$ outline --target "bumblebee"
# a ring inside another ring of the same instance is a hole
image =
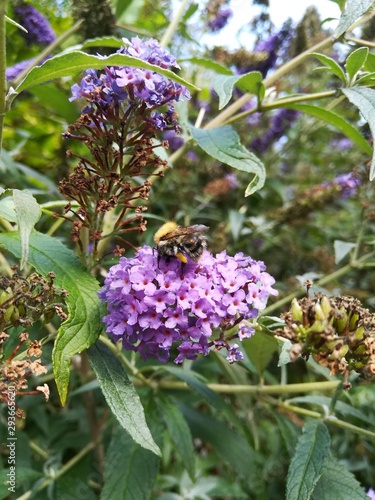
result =
[[[206,232],[209,228],[205,225],[179,226],[176,222],[170,221],[161,226],[154,236],[154,240],[158,253],[158,262],[161,257],[166,257],[168,262],[172,256],[180,260],[183,264],[187,264],[189,256],[195,263],[199,260],[203,253],[207,245],[205,237],[202,233]]]

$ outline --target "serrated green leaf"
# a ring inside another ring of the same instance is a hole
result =
[[[340,241],[341,240],[336,240],[334,241],[334,245],[335,263],[337,264],[345,257],[350,253],[352,249],[356,247],[355,243]]]
[[[314,420],[307,423],[303,428],[303,432],[298,441],[295,453],[289,468],[287,480],[287,500],[308,500],[311,496],[317,483],[321,476],[325,460],[329,453],[330,437],[327,428],[322,422]]]
[[[246,190],[245,196],[252,194],[263,187],[266,175],[265,168],[262,162],[252,153],[247,150],[240,142],[240,138],[234,129],[230,126],[226,125],[221,127],[205,130],[190,126],[189,129],[193,137],[201,148],[212,157],[241,171],[254,174],[254,178]]]
[[[167,431],[175,446],[177,452],[182,460],[191,479],[194,480],[195,476],[195,455],[191,432],[189,427],[181,411],[174,400],[168,397],[158,397],[158,403],[162,417],[166,425]]]
[[[75,75],[89,68],[94,69],[101,69],[108,66],[128,66],[149,69],[165,76],[183,85],[192,90],[199,90],[196,86],[186,81],[171,71],[149,63],[138,58],[122,54],[113,54],[107,57],[90,55],[80,51],[74,51],[53,57],[44,62],[41,66],[35,67],[29,72],[19,86],[15,90],[17,94],[36,85],[39,85],[53,79],[63,77]]]
[[[190,57],[192,58],[187,58],[181,59],[181,62],[188,62],[195,65],[202,67],[206,69],[211,70],[219,74],[228,75],[232,75],[232,71],[225,66],[211,59],[207,59],[198,57]]]
[[[372,133],[373,137],[375,137],[375,90],[364,87],[353,87],[351,88],[342,89],[342,91],[346,96],[352,104],[353,104],[358,108],[361,113],[363,117],[368,123]],[[375,178],[375,155],[373,154],[370,170],[369,178],[371,182]]]
[[[56,275],[54,282],[56,287],[66,289],[69,294],[65,300],[69,313],[68,319],[60,326],[52,354],[55,378],[62,404],[65,403],[70,374],[70,360],[76,354],[86,349],[96,341],[103,328],[101,318],[102,317],[100,304],[97,294],[99,287],[97,280],[90,275],[73,252],[55,238],[33,231],[30,236],[29,256],[28,261],[40,274],[47,276],[50,271]],[[18,232],[0,234],[0,244],[18,258],[21,258],[20,236]]]
[[[341,79],[343,83],[346,83],[346,79],[345,74],[342,68],[341,67],[334,59],[323,54],[313,52],[313,53],[309,54],[315,57],[323,64],[328,68],[330,69],[332,73]]]
[[[350,81],[353,82],[357,74],[361,69],[366,62],[369,51],[368,47],[360,47],[352,52],[347,58],[345,65]]]
[[[312,497],[315,500],[365,500],[369,498],[359,483],[348,469],[330,454],[325,461],[321,476],[314,490]]]
[[[233,429],[214,418],[199,412],[187,406],[182,406],[182,410],[188,421],[194,436],[210,443],[218,455],[227,463],[239,474],[246,479],[250,477],[250,472],[254,466],[255,460],[255,453],[246,440]]]
[[[358,19],[367,11],[372,4],[374,0],[347,0],[344,10],[339,21],[339,23],[334,33],[334,37],[338,38]]]
[[[29,239],[31,232],[41,216],[41,208],[31,193],[27,190],[19,191],[21,190],[13,189],[13,201],[19,229],[20,233],[21,249],[20,269],[23,269],[28,259],[29,247]]]
[[[372,155],[373,153],[373,149],[356,128],[346,121],[345,119],[333,112],[319,107],[306,104],[294,104],[290,105],[285,105],[289,109],[295,109],[320,119],[340,130],[343,134],[351,140],[367,154]]]
[[[154,454],[136,444],[122,427],[117,426],[113,434],[107,453],[104,474],[104,484],[100,498],[103,500],[113,499],[122,500],[148,500],[151,496],[152,492],[157,476],[160,459]]]
[[[101,388],[109,406],[123,428],[127,431],[134,441],[144,448],[159,456],[161,455],[160,449],[156,444],[147,425],[144,411],[139,397],[133,385],[130,381],[123,367],[117,357],[104,345],[99,341],[88,349],[88,356]]]
[[[262,332],[256,332],[252,337],[248,339],[244,339],[242,343],[244,349],[248,357],[258,371],[259,374],[262,374],[265,369],[268,365],[272,358],[274,353],[278,351],[278,344],[277,340],[273,337]]]
[[[219,97],[219,109],[225,107],[232,97],[234,86],[237,86],[242,92],[258,95],[262,85],[262,75],[259,71],[255,71],[242,75],[233,75],[229,76],[225,75],[217,75],[213,82],[213,87]]]

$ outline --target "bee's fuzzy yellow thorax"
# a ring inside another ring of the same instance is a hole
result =
[[[154,236],[154,240],[155,244],[159,244],[160,240],[162,240],[164,236],[173,231],[178,227],[177,223],[173,221],[169,221],[162,225],[155,234]]]

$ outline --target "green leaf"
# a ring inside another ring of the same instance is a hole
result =
[[[353,88],[342,89],[342,91],[346,96],[349,100],[352,103],[358,108],[361,113],[363,117],[368,123],[372,133],[373,137],[375,136],[375,90],[364,87],[351,87]],[[370,173],[369,178],[371,182],[375,178],[375,156],[373,155],[370,169]]]
[[[211,444],[217,454],[239,474],[246,479],[250,477],[250,473],[253,469],[255,461],[255,453],[246,440],[234,430],[218,420],[186,406],[182,406],[182,410],[186,417],[192,430],[193,435]]]
[[[188,472],[191,479],[194,480],[195,476],[195,455],[191,432],[189,427],[181,411],[172,398],[166,397],[158,397],[158,404],[161,411],[162,417],[166,425],[167,431],[176,448],[176,450]]]
[[[104,474],[104,484],[100,498],[103,500],[109,499],[126,500],[130,499],[139,500],[148,500],[151,496],[156,479],[159,466],[160,459],[154,454],[136,444],[122,427],[117,426],[113,434],[107,453]]]
[[[315,500],[364,500],[369,499],[359,482],[355,479],[354,475],[342,464],[338,462],[339,461],[330,454],[325,461],[321,476],[314,490],[312,497]]]
[[[199,394],[211,405],[217,410],[222,412],[226,412],[228,406],[222,397],[217,393],[211,389],[201,380],[201,376],[195,372],[191,370],[188,371],[184,369],[176,367],[170,366],[163,366],[163,370],[167,371],[185,382],[193,389]]]
[[[375,54],[369,52],[367,56],[366,62],[364,63],[364,67],[366,71],[370,73],[375,72]]]
[[[362,47],[353,51],[347,58],[345,66],[351,83],[353,82],[357,74],[361,69],[366,62],[369,51],[368,47]]]
[[[358,19],[367,11],[372,4],[374,0],[347,0],[344,11],[341,16],[339,23],[334,33],[334,37],[338,38]]]
[[[17,220],[15,211],[14,202],[11,195],[13,191],[10,189],[2,190],[4,189],[0,188],[0,217],[1,217],[10,222],[16,222]]]
[[[55,238],[33,231],[30,236],[29,256],[28,261],[40,274],[47,276],[50,271],[56,275],[54,282],[56,287],[66,289],[69,294],[65,300],[69,313],[68,319],[60,326],[52,354],[54,371],[56,382],[62,403],[65,404],[70,373],[70,360],[76,354],[86,349],[96,341],[100,332],[103,328],[101,319],[102,315],[99,300],[97,296],[99,285],[96,279],[91,276],[80,262],[74,253]],[[21,258],[21,252],[20,237],[18,232],[0,234],[0,244],[18,258]]]
[[[289,468],[287,480],[287,500],[308,500],[311,496],[314,489],[321,476],[325,460],[329,453],[330,437],[326,427],[321,421],[313,420],[304,425],[302,436],[299,438],[295,453]]]
[[[340,116],[333,112],[323,108],[306,104],[293,104],[289,105],[285,105],[286,108],[298,110],[322,120],[340,130],[344,135],[350,139],[367,154],[372,155],[373,149],[367,141],[363,137],[357,129]]]
[[[178,61],[183,62],[188,62],[195,65],[202,67],[206,69],[211,70],[219,74],[228,75],[232,75],[232,71],[225,66],[211,59],[207,59],[198,57],[193,57],[191,58],[185,58]]]
[[[124,43],[121,39],[114,37],[108,36],[104,36],[86,40],[82,45],[82,49],[86,50],[84,49],[95,47],[103,47],[118,48],[123,47]]]
[[[59,119],[63,118],[68,123],[74,123],[77,119],[79,114],[75,103],[68,101],[66,92],[61,90],[56,85],[50,84],[45,84],[43,85],[33,87],[29,92],[41,103],[45,106],[45,102],[59,117]]]
[[[242,92],[258,95],[262,85],[262,73],[255,71],[242,75],[233,75],[229,76],[225,75],[218,75],[213,82],[213,87],[219,97],[219,109],[222,109],[229,102],[232,97],[234,86],[237,86]]]
[[[206,130],[190,126],[189,129],[193,137],[204,151],[214,158],[224,163],[229,165],[238,170],[253,174],[254,178],[246,189],[245,196],[252,194],[263,187],[266,175],[263,163],[252,153],[247,150],[240,142],[239,136],[231,126],[223,126]]]
[[[277,340],[273,337],[262,332],[256,332],[251,338],[245,339],[242,343],[244,349],[248,357],[258,371],[259,374],[262,374],[265,369],[268,365],[272,358],[274,353],[278,351],[278,344]]]
[[[21,190],[13,189],[13,201],[19,229],[20,233],[21,249],[21,253],[20,269],[23,269],[28,259],[29,247],[29,239],[31,232],[41,216],[41,208],[31,193],[27,190],[19,191]]]
[[[286,339],[280,343],[282,343],[282,348],[281,352],[279,356],[278,365],[278,367],[280,367],[287,364],[291,362],[290,356],[289,352],[292,346],[292,344],[290,340]]]
[[[130,381],[123,367],[117,357],[104,345],[99,341],[88,349],[88,356],[104,395],[110,408],[123,428],[129,433],[133,440],[142,447],[160,456],[161,453],[159,448],[154,441],[146,422],[144,411],[139,397],[133,385]]]
[[[356,247],[355,243],[340,241],[341,240],[336,240],[334,241],[334,245],[335,263],[337,264],[345,257],[349,254],[352,249]]]
[[[36,85],[39,85],[56,78],[71,76],[79,73],[87,69],[101,69],[108,66],[128,66],[149,69],[165,76],[183,85],[192,90],[199,90],[197,87],[181,78],[171,71],[149,63],[140,59],[122,54],[114,54],[106,57],[90,55],[80,51],[74,51],[51,58],[44,62],[41,66],[35,67],[29,72],[19,86],[15,90],[17,94]]]
[[[321,63],[325,65],[326,68],[330,69],[333,74],[340,78],[343,82],[344,83],[346,83],[346,79],[345,74],[342,68],[341,67],[334,59],[323,54],[313,52],[313,53],[309,54],[317,58]]]

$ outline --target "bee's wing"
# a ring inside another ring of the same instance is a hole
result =
[[[210,228],[204,225],[198,224],[197,225],[187,226],[181,226],[163,236],[163,240],[191,234],[197,233],[201,233],[206,231]]]

